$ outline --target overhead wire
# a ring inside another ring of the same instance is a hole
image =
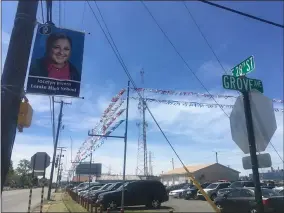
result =
[[[203,38],[205,42],[215,57],[220,66],[223,70],[226,73],[224,74],[228,74],[221,62],[221,61],[217,55],[208,41],[206,37],[199,26],[197,22],[190,11],[186,3],[184,2],[186,1],[182,1],[182,2],[191,18],[197,28],[199,32]],[[269,142],[271,146],[272,146],[274,150],[277,154],[278,155],[282,162],[284,162],[283,160],[276,149],[275,148],[271,141]],[[240,94],[242,94],[239,91],[237,92]]]
[[[155,23],[164,35],[173,48],[177,54],[182,60],[185,64],[189,71],[193,74],[196,79],[207,93],[211,96],[212,96],[212,99],[219,107],[224,113],[225,114],[229,117],[229,116],[216,100],[211,94],[204,84],[203,83],[198,77],[195,72],[191,69],[189,65],[181,54],[177,49],[166,33],[162,28],[147,6],[143,1],[140,1],[150,16],[151,16]]]
[[[111,42],[103,28],[98,18],[90,4],[88,0],[87,2],[92,13],[104,34],[107,40],[116,56],[120,63],[124,71],[128,77],[133,87],[137,89],[137,87],[125,64],[116,46],[114,41],[113,40],[111,41],[115,44],[113,45]],[[185,165],[178,154],[169,140],[162,129],[154,116],[149,108],[147,103],[145,103],[145,106],[147,110],[157,126],[160,131],[170,147],[175,154],[176,156],[179,160],[181,164],[185,167]],[[136,90],[137,94],[141,97],[141,99],[143,98],[139,91]],[[106,26],[106,23],[105,24]]]
[[[277,27],[284,28],[284,25],[279,24],[268,20],[251,15],[247,13],[242,12],[231,8],[220,5],[216,3],[211,2],[213,1],[201,0],[197,0],[199,1],[206,4],[219,8],[223,9],[227,11],[233,12],[233,13],[247,17],[261,22],[264,23],[272,25]]]

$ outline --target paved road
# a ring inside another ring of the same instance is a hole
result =
[[[207,212],[207,213],[211,212],[215,212],[207,201],[197,200],[188,200],[171,198],[170,199],[169,201],[162,204],[162,208],[165,207],[170,207],[174,209],[174,212]]]
[[[29,193],[29,189],[20,189],[22,190],[3,191],[2,194],[2,212],[27,212],[28,208]],[[31,207],[32,209],[36,207],[40,203],[41,195],[41,188],[35,188],[37,189],[33,189]],[[47,195],[47,188],[44,189],[45,195],[45,199]]]

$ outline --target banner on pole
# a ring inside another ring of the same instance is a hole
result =
[[[31,93],[49,95],[57,95],[78,97],[80,93],[80,89],[82,69],[84,46],[85,35],[84,33],[66,29],[58,28],[54,25],[40,24],[38,28],[34,45],[29,72],[27,84],[27,93]]]

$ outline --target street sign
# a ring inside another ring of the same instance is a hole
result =
[[[33,168],[35,170],[45,170],[50,164],[50,156],[45,152],[38,152],[32,156],[31,159],[31,168]],[[35,162],[35,166],[34,164]]]
[[[254,58],[255,57],[251,56],[250,57],[246,59],[236,66],[231,69],[232,73],[232,75],[236,77],[243,76],[251,72],[255,69],[255,65]]]
[[[265,153],[257,155],[258,164],[258,168],[267,168],[272,166],[272,164],[271,157],[269,153]],[[252,169],[251,158],[251,156],[247,156],[242,158],[243,167],[245,170]]]
[[[262,81],[260,80],[247,78],[245,77],[236,77],[229,75],[223,75],[222,78],[223,87],[226,89],[237,90],[242,92],[246,91],[257,90],[262,93],[263,93],[263,88]]]
[[[254,131],[255,136],[256,148],[257,152],[261,152],[265,150],[273,135],[277,128],[274,110],[272,101],[261,93],[256,91],[249,92],[250,97],[251,109]],[[233,140],[245,154],[249,154],[249,146],[244,108],[243,99],[242,95],[237,98],[230,116],[231,135]]]

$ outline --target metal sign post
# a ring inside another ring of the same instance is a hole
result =
[[[127,143],[128,123],[128,118],[129,100],[129,95],[130,85],[130,81],[128,81],[127,94],[127,98],[126,115],[126,119],[125,132],[124,136],[119,136],[101,135],[88,133],[89,136],[96,136],[108,138],[108,137],[117,138],[123,138],[124,140],[124,155],[123,172],[123,180],[122,187],[123,185],[122,190],[121,207],[121,213],[125,212],[124,211],[124,195],[125,189],[124,191],[125,180],[126,162]]]
[[[44,182],[42,186],[41,197],[40,212],[41,213],[42,213],[43,202],[44,196]],[[46,168],[44,170],[43,176],[43,180],[45,180]],[[47,160],[47,155],[45,155],[45,159],[44,163],[46,166]]]
[[[32,196],[33,182],[32,182],[30,186],[29,198],[28,205],[28,213],[30,213],[31,209],[31,202]],[[33,159],[32,174],[32,181],[34,177],[34,172],[35,168],[36,160],[37,155],[35,155],[35,157]]]
[[[253,174],[253,179],[255,186],[255,197],[257,204],[257,212],[262,213],[264,212],[264,207],[262,201],[262,194],[258,168],[258,162],[256,152],[256,147],[254,131],[253,124],[251,109],[249,94],[249,92],[245,91],[247,92],[243,92],[245,117],[246,119],[246,125],[248,137],[250,155],[251,157],[252,170]]]

